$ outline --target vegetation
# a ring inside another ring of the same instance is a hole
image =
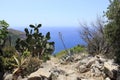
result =
[[[10,32],[8,32],[8,28],[9,24],[3,20],[1,21],[0,22],[0,72],[4,73],[5,71],[13,72],[13,77],[14,75],[15,80],[17,80],[18,76],[21,75],[22,75],[22,77],[26,76],[35,71],[39,68],[42,61],[45,61],[50,59],[49,55],[52,54],[55,48],[54,47],[54,42],[50,42],[50,32],[49,32],[45,35],[44,35],[38,31],[41,26],[41,24],[35,25],[29,25],[31,29],[25,28],[25,33],[26,37],[25,38],[21,38],[17,36],[20,34],[16,34],[16,35]],[[120,1],[118,0],[110,0],[110,4],[108,7],[108,9],[105,14],[108,20],[107,23],[104,24],[103,19],[102,21],[99,17],[97,20],[96,24],[92,24],[92,28],[87,26],[90,26],[86,24],[82,24],[80,25],[84,27],[80,33],[82,38],[87,44],[87,50],[89,54],[96,55],[101,54],[106,55],[110,54],[110,55],[113,59],[114,55],[115,57],[116,62],[120,63],[120,21]],[[78,45],[74,47],[67,50],[63,40],[62,38],[62,34],[60,32],[59,35],[65,49],[65,50],[62,51],[54,55],[58,58],[60,58],[66,55],[71,54],[77,54],[85,51],[86,49],[86,47],[84,46]],[[15,37],[11,37],[12,34]],[[21,34],[24,34],[20,32],[18,32]],[[16,44],[13,43],[16,41]],[[17,50],[18,52],[15,51]]]
[[[85,46],[78,45],[74,47],[67,50],[67,51],[68,51],[73,54],[77,54],[82,52],[85,51]],[[68,54],[66,51],[66,50],[62,50],[62,51],[54,55],[58,58],[60,58]]]
[[[106,25],[105,26],[105,33],[107,40],[111,45],[113,47],[113,51],[111,51],[115,54],[116,58],[115,57],[116,62],[120,63],[120,0],[110,0],[110,4],[107,9],[108,9],[105,14],[106,18],[107,16],[108,21]]]
[[[30,28],[33,28],[29,31],[26,27],[25,29],[26,35],[26,39],[23,34],[24,33],[19,32],[18,34],[14,34],[16,33],[15,30],[13,34],[11,31],[11,29],[7,29],[9,25],[3,20],[1,21],[0,22],[0,72],[4,72],[3,73],[7,71],[8,72],[13,72],[14,80],[17,80],[18,76],[21,75],[22,75],[22,77],[26,76],[35,71],[39,68],[42,61],[39,59],[43,59],[41,60],[45,61],[49,59],[49,55],[54,51],[54,42],[49,42],[50,38],[50,32],[48,32],[45,36],[40,33],[39,34],[39,29],[41,26],[41,24],[34,26],[35,25],[30,25]],[[14,43],[16,39],[16,46],[13,45],[15,45]],[[22,36],[22,39],[21,36],[19,34],[23,35]],[[15,51],[17,50],[18,52]]]
[[[16,40],[19,38],[24,39],[25,37],[25,33],[24,32],[12,29],[8,29],[8,36],[10,40],[10,44],[9,42],[6,42],[7,46],[9,43],[9,45],[14,46],[16,45]]]
[[[5,43],[7,39],[8,32],[7,27],[8,29],[9,24],[3,20],[1,21],[0,22],[0,54],[3,55],[3,51],[2,50],[5,45]]]
[[[24,76],[28,76],[29,75],[33,72],[34,72],[39,69],[42,62],[39,58],[35,57],[29,57],[26,61],[23,67],[24,67],[24,70],[23,70],[21,75],[24,77]]]
[[[15,55],[14,58],[17,64],[13,66],[16,66],[17,67],[13,72],[14,80],[17,80],[18,76],[21,75],[24,69],[23,65],[24,65],[27,59],[28,58],[23,57],[25,56],[19,56],[18,54],[17,58]]]
[[[3,50],[3,49],[5,45],[5,43],[7,39],[8,32],[7,29],[9,25],[8,23],[3,20],[1,20],[0,23],[0,65],[1,69],[0,67],[0,72],[4,72],[4,60],[3,53],[4,55]]]
[[[85,46],[83,45],[78,45],[70,49],[70,52],[77,54],[78,53],[86,51],[85,50]]]
[[[105,24],[102,20],[101,21],[99,17],[97,20],[97,24],[92,24],[92,28],[88,27],[90,25],[84,24],[82,24],[83,28],[81,32],[81,36],[83,39],[87,44],[87,49],[89,53],[93,55],[100,54],[107,55],[107,57],[111,57],[114,58],[117,63],[120,63],[120,57],[119,59],[120,55],[120,1],[118,0],[108,0],[110,1],[110,5],[108,7],[106,12],[105,13],[106,18],[108,19],[106,23]]]
[[[26,39],[25,40],[21,40],[20,37],[16,42],[16,46],[15,46],[17,51],[21,53],[23,53],[27,48],[28,52],[29,50],[30,52],[33,57],[38,56],[39,58],[44,54],[52,54],[52,53],[54,50],[54,42],[48,42],[49,39],[50,41],[50,32],[47,33],[46,36],[42,35],[43,34],[39,32],[39,28],[41,27],[41,24],[37,25],[33,26],[35,25],[30,25],[30,28],[32,28],[30,31],[26,28],[25,27]]]
[[[7,46],[3,48],[3,51],[4,53],[2,57],[3,57],[4,70],[7,71],[12,72],[10,71],[14,69],[14,65],[15,61],[13,57],[15,54],[16,56],[16,51],[14,47],[10,46]]]
[[[88,53],[93,55],[104,54],[105,55],[110,52],[110,48],[111,48],[109,44],[108,44],[104,35],[105,34],[104,31],[104,23],[102,19],[101,18],[97,18],[97,21],[95,25],[94,22],[91,26],[93,27],[87,27],[90,25],[85,24],[81,24],[81,25],[83,28],[80,33],[80,34],[82,38],[87,44],[87,49]]]

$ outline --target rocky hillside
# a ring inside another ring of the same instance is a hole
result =
[[[48,61],[44,63],[42,63],[41,67],[35,72],[32,73],[27,77],[23,79],[20,76],[18,80],[120,80],[120,73],[118,68],[120,67],[112,61],[114,60],[105,59],[103,56],[98,55],[96,56],[92,56],[85,54],[76,54],[74,55],[68,55],[65,57],[61,59],[55,58],[56,57],[51,57],[51,60]],[[4,80],[9,80],[11,79],[7,79],[10,78],[10,75],[7,75]],[[12,75],[11,76],[12,78]]]
[[[9,33],[17,35],[19,35],[26,34],[24,32],[17,30],[11,28],[7,30],[9,31]]]
[[[17,39],[20,38],[25,38],[25,33],[21,31],[13,29],[8,29],[9,35],[11,37],[11,41],[12,45],[15,45]]]

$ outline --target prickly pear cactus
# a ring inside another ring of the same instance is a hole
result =
[[[37,24],[39,25],[29,25],[31,29],[32,30],[28,30],[28,28],[24,28],[26,29],[24,30],[26,34],[26,39],[23,40],[19,39],[16,41],[16,46],[15,46],[18,52],[23,53],[26,49],[31,52],[32,56],[39,56],[40,57],[42,55],[47,53],[48,54],[52,54],[54,50],[54,42],[50,42],[47,40],[50,40],[50,32],[49,32],[44,36],[45,35],[41,35],[43,34],[39,32],[39,28],[41,27],[41,24]]]

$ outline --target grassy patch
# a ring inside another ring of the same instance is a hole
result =
[[[67,50],[68,51],[63,50],[55,55],[57,58],[60,58],[66,55],[67,53],[68,55],[67,51],[71,52],[69,53],[77,54],[81,52],[85,51],[85,46],[78,45],[74,47]]]

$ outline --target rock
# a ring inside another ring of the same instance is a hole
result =
[[[101,62],[107,62],[107,59],[106,59],[102,57],[99,58]]]
[[[83,80],[96,80],[94,79],[80,79]]]
[[[84,57],[81,55],[74,54],[74,58],[75,56],[74,61],[75,62],[81,61],[80,60]]]
[[[28,77],[28,78],[36,76],[40,77],[40,74],[42,76],[46,76],[47,78],[50,77],[51,73],[49,71],[51,67],[50,67],[46,65],[48,67],[41,68],[39,69],[35,72],[31,73]]]
[[[68,76],[66,76],[66,80],[82,80],[78,77],[80,76],[76,74],[72,74]],[[65,79],[64,78],[64,80],[65,80]]]
[[[87,60],[86,67],[88,68],[92,67],[90,66],[98,59],[95,57],[93,58],[91,58],[88,62]]]
[[[28,78],[22,78],[24,79],[20,79],[23,80],[28,80]]]
[[[90,70],[90,68],[86,68],[86,66],[85,65],[81,65],[80,67],[79,65],[79,71],[80,73],[84,73]]]
[[[120,80],[120,75],[119,77],[118,75],[116,80]]]
[[[49,72],[54,74],[58,74],[59,76],[59,74],[64,75],[65,73],[66,72],[60,69],[54,68],[52,68]]]
[[[96,62],[95,60],[94,66],[100,69],[101,70],[103,70],[104,66],[104,63],[99,60],[97,60]],[[93,66],[93,65],[92,64],[92,66]]]
[[[67,80],[65,75],[59,75],[56,80]],[[54,79],[53,78],[53,80],[54,80]]]
[[[49,80],[58,80],[59,75],[58,74],[54,74],[52,72],[49,78]]]
[[[22,77],[20,76],[18,76],[17,80],[22,80]]]
[[[115,80],[120,80],[120,68],[117,72],[117,79]]]
[[[73,53],[70,53],[64,56],[60,59],[61,64],[66,64],[74,61]]]
[[[116,79],[116,77],[118,69],[118,65],[113,64],[113,62],[111,61],[107,61],[109,62],[104,62],[104,71],[107,76],[108,74],[108,78],[109,77],[112,79]]]
[[[92,64],[91,68],[90,72],[91,70],[92,76],[100,77],[98,76],[105,75],[103,73],[104,67],[103,63],[98,60],[97,60]]]
[[[59,69],[56,67],[54,68],[53,68],[50,70],[51,74],[49,78],[51,80],[61,80],[65,78],[66,74],[67,73],[63,70]]]
[[[106,78],[104,79],[106,80],[112,80],[108,77]]]
[[[63,63],[67,64],[65,65],[60,64],[59,60],[57,61],[53,57],[53,59],[42,64],[41,66],[44,66],[35,72],[31,73],[28,77],[29,79],[27,80],[109,80],[113,79],[116,80],[120,80],[120,74],[118,70],[118,65],[114,64],[114,61],[106,59],[105,59],[102,57],[98,55],[96,56],[91,56],[91,55],[89,56],[87,55],[83,57],[80,56],[81,54],[77,56],[77,54],[73,56],[68,55],[63,58],[62,63]]]
[[[77,77],[77,80],[81,80],[81,78]]]
[[[84,64],[88,63],[88,62],[90,59],[90,57],[86,58],[87,57],[83,58],[84,59],[80,60],[80,63]],[[92,57],[91,56],[91,58],[92,58]]]
[[[13,74],[7,73],[7,71],[4,75],[4,80],[14,80]],[[17,80],[27,80],[29,79],[25,78],[24,79],[20,76],[18,76]]]
[[[117,78],[116,80],[120,80],[120,76],[118,77]]]
[[[13,75],[11,74],[6,74],[6,77],[5,75],[4,80],[13,80]]]
[[[47,77],[43,76],[37,77],[39,76],[34,76],[36,77],[31,77],[27,79],[30,80],[49,80]]]
[[[98,68],[94,67],[93,68],[94,72],[93,76],[98,77],[100,77],[102,73]]]

